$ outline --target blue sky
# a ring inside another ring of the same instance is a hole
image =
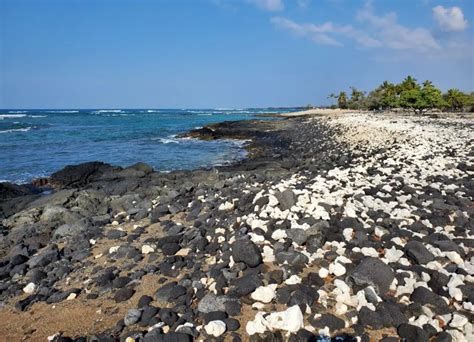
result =
[[[277,106],[294,106],[308,104],[328,104],[327,94],[354,86],[367,91],[386,79],[396,83],[409,73],[420,80],[429,79],[444,90],[453,86],[468,91],[474,90],[474,0],[379,0],[367,1],[345,0],[51,0],[0,0],[0,108],[187,108]]]

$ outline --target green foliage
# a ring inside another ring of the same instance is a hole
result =
[[[458,111],[463,110],[464,107],[472,106],[472,103],[470,103],[472,100],[472,92],[470,97],[469,95],[468,95],[455,88],[451,88],[443,96],[447,108],[453,111]]]
[[[415,111],[415,113],[420,113],[426,108],[426,104],[424,101],[421,90],[418,88],[412,88],[414,89],[405,90],[401,92],[400,96],[400,100],[399,102],[401,107],[406,109],[410,109]]]
[[[446,103],[442,97],[442,93],[439,89],[434,86],[432,82],[427,80],[423,84],[423,86],[421,90],[421,94],[423,102],[424,107],[426,107],[422,109],[431,109],[436,108],[440,109],[446,107]]]
[[[416,89],[421,87],[418,84],[416,79],[409,75],[399,84],[396,86],[398,93],[401,93],[405,91],[408,91]]]
[[[389,109],[394,108],[399,106],[398,89],[396,85],[385,80],[382,84],[369,94],[368,99],[368,105],[369,109]]]
[[[377,110],[389,110],[393,108],[403,108],[408,110],[412,110],[416,113],[422,113],[429,110],[438,109],[442,110],[447,109],[455,111],[469,110],[474,112],[474,92],[466,94],[456,89],[450,89],[444,94],[428,80],[424,82],[421,86],[413,76],[407,76],[401,83],[395,84],[385,81],[375,89],[371,91],[365,96],[366,93],[352,86],[349,99],[345,91],[341,91],[338,95],[330,94],[328,98],[335,99],[339,108],[344,109],[348,108],[356,110],[362,109]]]
[[[348,101],[347,105],[349,109],[361,109],[365,108],[365,92],[359,90],[354,87],[351,87],[351,96],[349,100]]]
[[[346,109],[348,108],[347,101],[347,96],[345,92],[343,91],[341,91],[337,97],[338,107],[341,109]]]

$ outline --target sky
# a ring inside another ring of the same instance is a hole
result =
[[[0,0],[0,108],[33,109],[56,108],[235,108],[276,106],[329,105],[328,94],[353,87],[369,91],[385,80],[398,83],[408,74],[421,81],[428,79],[443,90],[454,87],[466,91],[474,91],[474,0],[153,0]]]

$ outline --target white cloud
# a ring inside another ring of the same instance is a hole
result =
[[[278,27],[289,31],[299,36],[306,37],[312,40],[313,42],[328,45],[337,46],[341,46],[341,44],[326,34],[331,23],[326,23],[320,26],[318,26],[311,24],[299,24],[295,22],[285,18],[279,17],[274,17],[270,20],[274,25]]]
[[[449,32],[450,31],[462,31],[466,29],[468,25],[467,21],[464,17],[462,10],[458,7],[446,8],[442,6],[437,6],[433,8],[433,14],[434,18],[441,30]]]
[[[328,22],[318,25],[307,23],[300,24],[286,18],[278,17],[274,17],[270,20],[275,26],[289,31],[296,35],[308,38],[316,43],[335,46],[342,46],[343,44],[335,38],[340,37],[352,38],[362,45],[368,47],[379,46],[381,43],[366,34],[355,29],[349,25],[336,25],[331,22]]]
[[[429,30],[421,27],[415,28],[411,28],[401,25],[397,21],[397,15],[393,12],[378,17],[374,12],[370,2],[367,2],[363,9],[358,12],[357,19],[363,23],[368,24],[368,29],[373,31],[385,47],[398,50],[410,50],[418,52],[427,52],[440,49],[439,45],[434,38]]]
[[[327,22],[320,24],[302,23],[298,23],[286,18],[278,17],[271,18],[272,23],[276,26],[291,32],[299,36],[305,37],[316,43],[335,46],[343,46],[341,39],[348,39],[354,41],[360,46],[368,48],[381,48],[410,51],[425,53],[439,50],[440,46],[433,37],[429,30],[420,27],[416,28],[410,28],[399,24],[395,12],[380,16],[375,14],[369,1],[365,6],[358,12],[357,17],[361,27],[355,27],[351,25],[344,25]]]
[[[260,8],[264,10],[271,11],[280,11],[284,9],[284,5],[283,0],[247,0],[247,2],[251,3]]]

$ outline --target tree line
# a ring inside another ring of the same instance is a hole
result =
[[[443,111],[474,112],[474,92],[469,93],[465,93],[455,88],[450,89],[445,93],[433,85],[431,81],[427,80],[420,84],[412,76],[408,76],[400,83],[396,84],[385,81],[375,89],[367,93],[351,86],[349,94],[344,91],[342,91],[337,94],[331,94],[327,97],[335,100],[337,104],[331,107],[335,108],[361,110],[390,110],[396,108],[400,108],[413,111],[418,114],[435,109]]]

